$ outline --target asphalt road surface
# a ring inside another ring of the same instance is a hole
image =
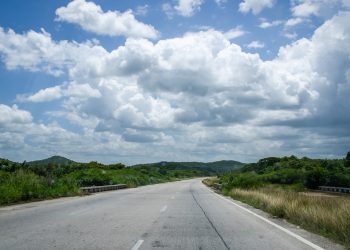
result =
[[[192,179],[183,181],[153,185],[137,188],[106,192],[83,197],[66,198],[49,201],[37,202],[14,206],[0,208],[0,249],[119,249],[123,250],[150,249],[257,249],[261,250],[268,249],[339,249],[340,246],[333,244],[321,237],[313,235],[281,221],[270,219],[263,213],[245,206],[238,202],[229,200],[213,192],[201,183],[201,179]]]

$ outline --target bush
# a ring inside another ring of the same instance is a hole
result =
[[[26,201],[36,199],[42,199],[52,197],[56,197],[77,194],[79,190],[75,182],[75,181],[67,179],[61,180],[56,183],[53,183],[47,179],[39,176],[33,173],[24,172],[23,169],[12,173],[7,173],[0,170],[0,204],[7,204],[16,202],[21,201]]]
[[[316,189],[320,186],[324,185],[329,186],[335,186],[350,187],[350,168],[344,167],[346,160],[326,160],[310,159],[305,157],[300,159],[294,156],[281,158],[273,157],[264,158],[255,163],[247,164],[239,171],[226,174],[223,174],[221,178],[223,184],[225,184],[228,188],[233,187],[237,187],[252,188],[266,184],[275,184],[290,185],[299,184],[311,189]]]
[[[262,186],[264,183],[258,174],[249,172],[250,173],[233,174],[228,176],[230,177],[222,181],[224,190],[229,190],[235,187],[250,188],[254,188]]]
[[[79,186],[94,186],[107,185],[112,184],[112,179],[110,175],[108,174],[108,170],[98,169],[99,168],[94,168],[92,169],[81,170],[71,173],[70,177],[74,178]]]
[[[315,168],[311,171],[310,171],[306,174],[305,185],[307,188],[316,189],[321,185],[325,183],[326,175],[326,171],[323,169],[318,167],[316,168]]]
[[[294,184],[300,182],[303,177],[303,175],[302,171],[295,169],[287,168],[285,169],[281,169],[278,171],[273,171],[269,173],[262,175],[261,178],[265,181],[263,182],[267,182],[275,184]]]
[[[1,186],[3,190],[2,189],[4,196],[1,198],[4,198],[5,203],[13,202],[19,199],[22,200],[29,200],[35,198],[40,198],[44,190],[44,180],[38,176],[34,174],[30,173],[26,173],[20,170],[8,175],[8,178],[4,180]],[[8,192],[3,189],[8,189]]]

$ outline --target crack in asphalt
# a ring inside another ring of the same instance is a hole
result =
[[[194,200],[203,213],[206,218],[210,224],[211,226],[217,234],[226,248],[227,250],[231,250],[230,249],[227,244],[224,240],[222,236],[220,234],[215,226],[206,213],[194,195],[192,188],[192,184],[190,187],[190,192]]]

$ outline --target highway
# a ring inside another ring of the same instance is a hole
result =
[[[0,249],[119,249],[123,250],[152,249],[211,249],[284,249],[343,249],[338,245],[334,244],[323,238],[307,232],[280,220],[270,218],[264,213],[218,195],[202,184],[200,179],[187,180],[94,194],[89,196],[65,198],[48,201],[37,202],[0,208]]]

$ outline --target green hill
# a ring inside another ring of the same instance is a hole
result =
[[[132,167],[139,167],[146,166],[157,167],[170,170],[195,170],[204,171],[211,175],[212,174],[217,174],[221,173],[230,172],[234,170],[237,170],[244,166],[244,163],[238,162],[239,161],[227,160],[221,160],[223,161],[207,162],[209,163],[199,162],[166,162],[166,161],[155,163],[146,164],[142,164],[131,166]]]
[[[53,156],[46,159],[39,160],[27,162],[27,165],[34,166],[41,166],[50,164],[57,165],[69,165],[76,162],[73,161],[64,157],[60,156]]]

